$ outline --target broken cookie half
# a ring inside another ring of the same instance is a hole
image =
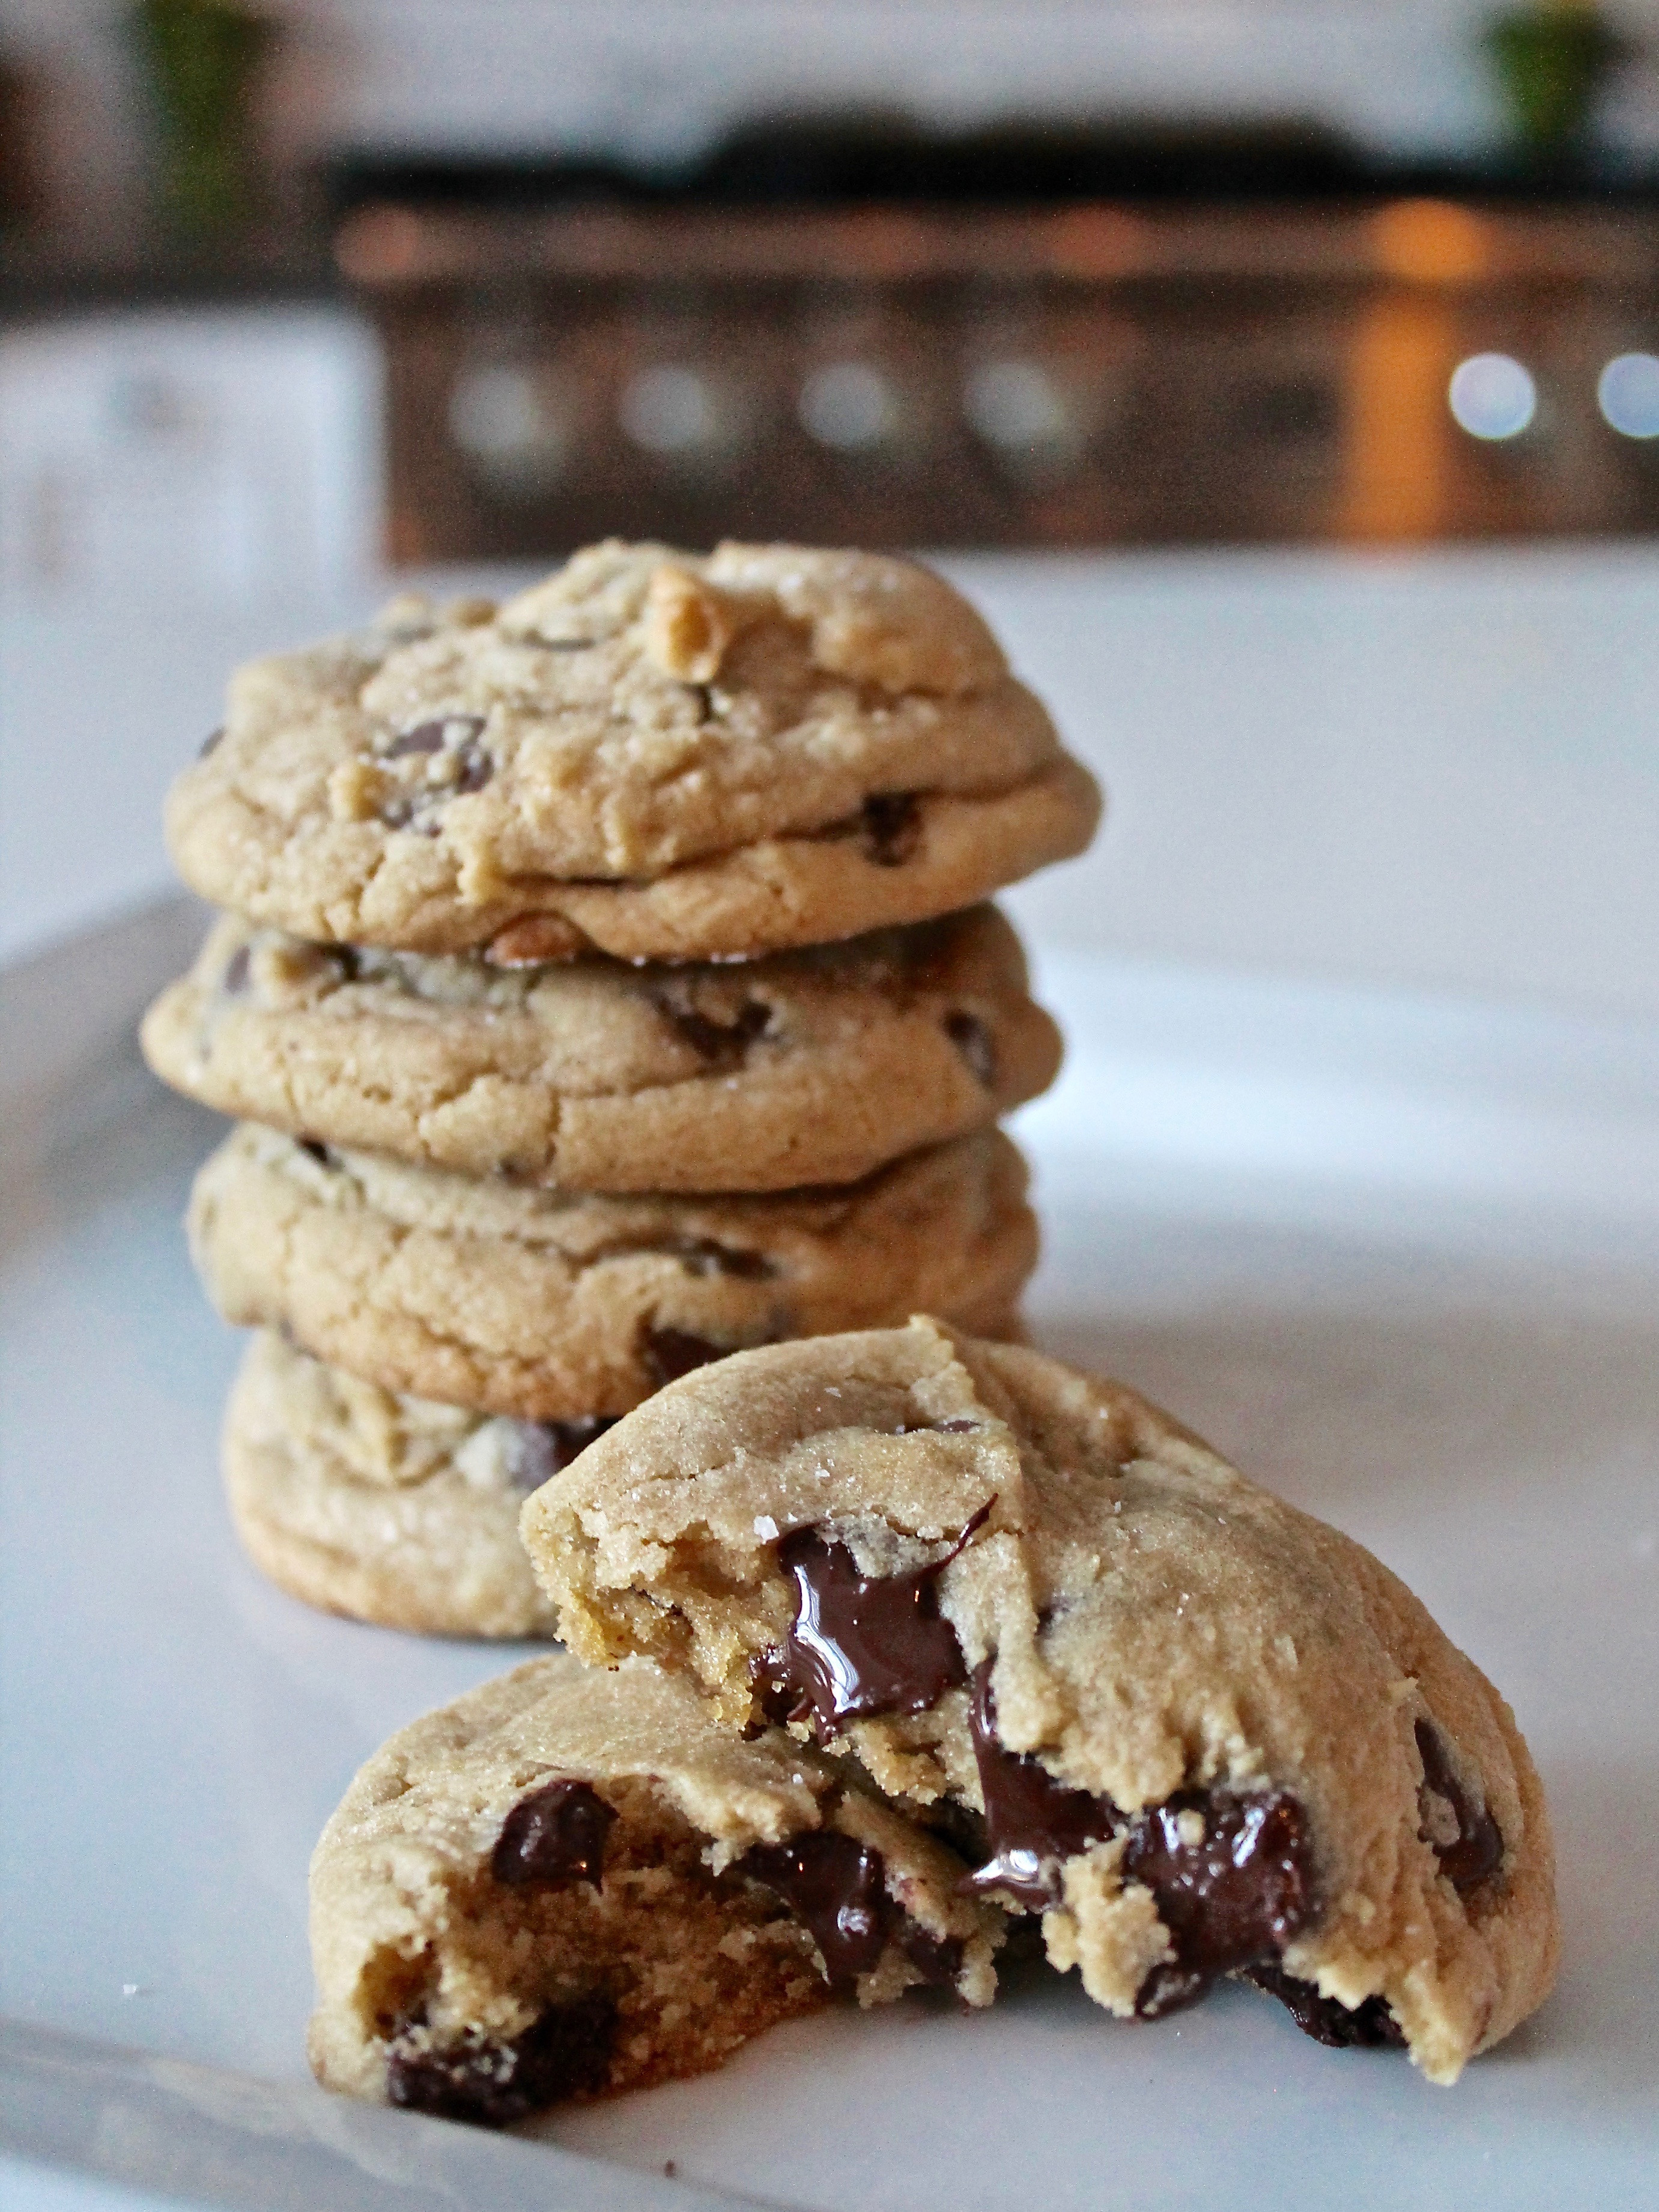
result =
[[[1402,2043],[1429,2078],[1446,2082],[1538,2006],[1553,1982],[1558,1944],[1551,1838],[1539,1779],[1504,1702],[1398,1581],[1358,1545],[1255,1486],[1135,1393],[921,1318],[907,1327],[771,1346],[701,1369],[625,1418],[526,1502],[524,1540],[573,1650],[600,1667],[638,1653],[696,1679],[730,1729],[771,1725],[855,1757],[883,1791],[936,1827],[968,1862],[961,1892],[1041,1916],[1048,1955],[1113,2014],[1146,2018],[1193,2002],[1222,1974],[1248,1979],[1284,2002],[1305,2032],[1334,2045]]]
[[[919,1984],[948,1990],[973,2006],[991,2002],[1003,1915],[959,1889],[960,1861],[829,1759],[778,1729],[744,1740],[720,1726],[690,1680],[637,1661],[605,1673],[560,1654],[534,1661],[402,1730],[360,1772],[321,1837],[312,1865],[312,1942],[319,1994],[308,2047],[325,2087],[443,2117],[504,2125],[558,2103],[694,2074],[720,2064],[751,2035],[840,1996],[873,2005]]]

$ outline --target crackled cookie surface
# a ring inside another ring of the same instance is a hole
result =
[[[191,975],[168,988],[149,1013],[143,1035],[150,1065],[170,1084],[218,1109],[307,1136],[476,1176],[500,1169],[562,1188],[611,1192],[757,1190],[854,1181],[904,1152],[981,1127],[1047,1085],[1060,1056],[1055,1026],[1027,995],[1024,961],[1015,933],[994,908],[981,908],[940,921],[754,963],[663,969],[595,960],[506,969],[476,955],[439,957],[314,945],[226,916],[215,927]]]
[[[1007,1334],[1037,1246],[1021,1155],[1002,1132],[991,1129],[905,1158],[854,1185],[823,1190],[724,1197],[599,1197],[453,1175],[306,1143],[245,1124],[209,1159],[198,1177],[188,1217],[192,1250],[210,1296],[228,1321],[282,1328],[307,1352],[394,1391],[539,1421],[623,1413],[672,1376],[730,1350],[793,1334],[892,1321],[926,1303],[989,1334]]]
[[[238,1533],[256,1565],[289,1593],[324,1609],[415,1632],[496,1638],[550,1635],[553,1613],[522,1549],[517,1522],[525,1496],[565,1464],[606,1425],[601,1418],[544,1424],[474,1413],[438,1402],[395,1395],[311,1358],[270,1330],[252,1335],[227,1407],[222,1449],[227,1492]]]
[[[1398,1581],[1356,1544],[1258,1488],[1137,1395],[1018,1347],[983,1344],[925,1319],[904,1328],[757,1350],[687,1377],[622,1422],[526,1504],[525,1540],[572,1649],[599,1665],[642,1652],[700,1680],[732,1727],[769,1717],[850,1749],[884,1789],[935,1818],[976,1861],[980,1890],[1042,1916],[1048,1952],[1115,2014],[1153,2015],[1194,1999],[1220,1973],[1242,1974],[1284,2000],[1307,2031],[1330,2043],[1404,2042],[1426,2074],[1445,2082],[1537,2006],[1552,1983],[1558,1942],[1548,1817],[1532,1764],[1504,1701]]]
[[[170,846],[185,882],[216,903],[307,939],[449,953],[498,940],[554,958],[591,945],[623,957],[681,960],[814,943],[960,908],[1086,843],[1099,813],[1098,794],[967,602],[928,570],[873,554],[726,544],[705,558],[614,542],[581,551],[550,579],[501,606],[471,600],[442,615],[404,601],[362,637],[252,664],[232,681],[224,730],[174,787],[167,811]]]
[[[401,1731],[362,1770],[325,1829],[313,1860],[311,1927],[319,2000],[309,2037],[313,2068],[328,2087],[447,2117],[503,2125],[556,2104],[708,2070],[757,2033],[840,1996],[873,2005],[916,1985],[947,1988],[975,2006],[992,1999],[1000,1914],[958,1892],[959,1860],[779,1729],[745,1742],[717,1726],[690,1684],[640,1662],[592,1672],[562,1654],[533,1662]]]

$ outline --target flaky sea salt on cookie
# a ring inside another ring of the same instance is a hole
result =
[[[1255,1486],[1136,1395],[1018,1347],[991,1346],[922,1319],[906,1327],[753,1351],[687,1377],[620,1423],[526,1504],[524,1539],[571,1647],[594,1665],[641,1653],[699,1681],[732,1728],[771,1718],[853,1753],[884,1790],[937,1818],[974,1861],[978,1891],[1042,1916],[1048,1954],[1114,2014],[1152,2016],[1194,2000],[1221,1973],[1241,1975],[1282,1998],[1307,2032],[1332,2044],[1403,2042],[1430,2078],[1446,2082],[1538,2006],[1553,1981],[1558,1942],[1550,1828],[1537,1776],[1504,1702],[1393,1575],[1353,1542]]]
[[[708,2070],[763,2030],[839,1997],[872,2006],[919,1986],[948,1989],[973,2006],[991,2001],[1001,1915],[958,1891],[959,1863],[938,1843],[781,1729],[743,1741],[716,1725],[690,1685],[640,1662],[595,1673],[562,1655],[533,1662],[404,1729],[366,1765],[324,1832],[311,1866],[311,1931],[319,1996],[309,2039],[313,2066],[325,2086],[371,2100],[483,2124],[506,2124],[551,2106]]]
[[[145,1054],[163,1080],[221,1110],[336,1145],[363,1147],[464,1174],[508,1173],[564,1188],[613,1192],[752,1191],[854,1182],[905,1152],[985,1126],[1047,1086],[1060,1061],[1058,1031],[1030,997],[1017,936],[996,909],[982,907],[934,922],[753,962],[661,968],[593,959],[504,968],[474,954],[441,957],[313,944],[223,916],[190,974],[161,994],[143,1025]]]
[[[295,1139],[248,1123],[237,1129],[198,1172],[188,1215],[191,1250],[210,1296],[228,1321],[282,1329],[312,1355],[392,1391],[538,1421],[623,1413],[672,1376],[742,1346],[896,1319],[923,1300],[988,1334],[1009,1334],[1038,1243],[1021,1154],[996,1128],[912,1155],[851,1186],[751,1195],[610,1197],[467,1177]]]
[[[429,617],[402,602],[387,623],[357,638],[252,664],[233,679],[224,729],[170,794],[168,841],[185,881],[215,902],[303,938],[442,953],[495,944],[546,958],[593,946],[631,960],[733,957],[835,939],[956,909],[1085,844],[1098,817],[1099,796],[968,603],[929,571],[881,556],[782,547],[723,546],[704,559],[614,542],[581,551],[550,580],[497,609],[477,601]]]

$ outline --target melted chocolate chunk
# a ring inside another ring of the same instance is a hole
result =
[[[777,1273],[774,1262],[763,1254],[734,1249],[708,1238],[685,1238],[672,1248],[690,1274],[701,1277],[720,1276],[740,1279],[767,1279]]]
[[[495,771],[495,759],[485,747],[469,741],[457,753],[458,772],[450,789],[453,795],[466,795],[480,790],[489,782]]]
[[[227,995],[239,995],[247,989],[251,970],[251,948],[245,944],[237,947],[226,967],[221,980],[221,988]]]
[[[822,1954],[830,1986],[841,1993],[849,1991],[859,1976],[873,1970],[884,1948],[891,1905],[884,1884],[884,1864],[880,1853],[836,1831],[820,1830],[802,1833],[781,1844],[755,1844],[735,1863],[735,1870],[773,1890],[809,1930]]]
[[[639,1342],[640,1355],[657,1389],[703,1365],[728,1356],[732,1347],[714,1345],[692,1333],[670,1328],[647,1325],[641,1328]]]
[[[962,1967],[965,1946],[960,1938],[934,1936],[908,1915],[902,1915],[891,1934],[891,1940],[929,1987],[954,1988]]]
[[[331,1164],[331,1156],[328,1146],[320,1141],[312,1138],[301,1136],[295,1139],[297,1147],[319,1164],[327,1166]]]
[[[211,732],[203,743],[198,752],[198,758],[205,759],[214,752],[224,738],[225,730],[222,726]]]
[[[1133,1816],[1127,1824],[1121,1875],[1151,1889],[1176,1955],[1150,1972],[1136,1999],[1137,2014],[1152,2019],[1194,2001],[1219,1975],[1277,1960],[1285,1944],[1309,1925],[1316,1912],[1312,1854],[1305,1816],[1297,1801],[1282,1790],[1244,1796],[1220,1790],[1188,1790]],[[1183,1832],[1194,1815],[1203,1826],[1191,1841]]]
[[[569,2002],[549,2006],[530,2028],[511,2042],[495,2045],[474,2040],[442,2051],[393,2047],[388,2059],[386,2092],[391,2105],[439,2117],[494,2127],[506,2126],[572,2096],[597,2090],[608,2072],[617,2009],[611,1996],[597,1991]]]
[[[467,750],[486,725],[484,717],[470,714],[456,714],[427,720],[397,736],[386,749],[384,757],[395,758],[414,756],[429,756],[452,746]]]
[[[989,1857],[964,1879],[963,1887],[976,1891],[1000,1891],[1035,1911],[1060,1900],[1061,1863],[1114,1833],[1120,1818],[1109,1802],[1053,1778],[1035,1756],[1006,1751],[997,1736],[991,1680],[994,1660],[988,1658],[973,1671],[970,1729],[984,1804]]]
[[[976,1080],[988,1089],[994,1085],[996,1073],[994,1047],[989,1030],[978,1018],[960,1009],[947,1014],[944,1023],[945,1031]]]
[[[865,799],[860,814],[866,854],[875,866],[899,866],[912,855],[921,840],[921,824],[919,802],[912,792],[872,794]]]
[[[1441,1739],[1429,1723],[1419,1718],[1415,1724],[1415,1740],[1424,1769],[1423,1792],[1431,1793],[1449,1808],[1458,1831],[1454,1838],[1443,1839],[1435,1834],[1431,1807],[1423,1807],[1424,1834],[1435,1849],[1442,1871],[1462,1894],[1478,1887],[1498,1871],[1504,1854],[1502,1836],[1494,1820],[1485,1808],[1474,1806],[1452,1771]]]
[[[621,1417],[593,1415],[570,1420],[540,1423],[526,1421],[514,1423],[515,1436],[511,1468],[513,1486],[527,1492],[537,1488],[570,1465],[588,1443],[609,1429]]]
[[[730,1022],[719,1021],[690,1006],[677,1002],[670,986],[650,994],[650,1001],[659,1012],[710,1066],[731,1067],[741,1064],[750,1044],[766,1032],[771,1018],[771,1009],[759,1001],[745,1001]]]
[[[1381,1996],[1372,1996],[1354,2009],[1321,1995],[1315,1984],[1291,1976],[1275,1964],[1259,1964],[1243,1970],[1243,1978],[1285,2005],[1301,2032],[1329,2048],[1404,2048],[1406,2038]]]
[[[770,1672],[763,1705],[769,1711],[787,1698],[790,1718],[812,1717],[821,1735],[835,1735],[845,1720],[888,1711],[917,1713],[928,1710],[945,1690],[966,1680],[961,1649],[954,1631],[938,1612],[936,1579],[988,1515],[993,1499],[975,1516],[945,1558],[908,1572],[884,1577],[861,1577],[849,1547],[824,1540],[813,1528],[798,1529],[783,1540],[777,1556],[797,1585],[796,1620]]]
[[[493,1880],[507,1886],[562,1887],[582,1881],[600,1887],[605,1842],[617,1814],[586,1783],[559,1779],[529,1792],[511,1808],[501,1826],[490,1859]]]

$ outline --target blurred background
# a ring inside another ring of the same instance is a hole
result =
[[[978,598],[1118,802],[1102,861],[1024,894],[1037,928],[1138,957],[1518,990],[1659,1011],[1653,532],[1659,525],[1659,0],[0,0],[0,957],[26,955],[165,884],[156,809],[167,777],[211,725],[231,661],[354,620],[389,588],[505,580],[599,534],[848,540],[932,553]]]

